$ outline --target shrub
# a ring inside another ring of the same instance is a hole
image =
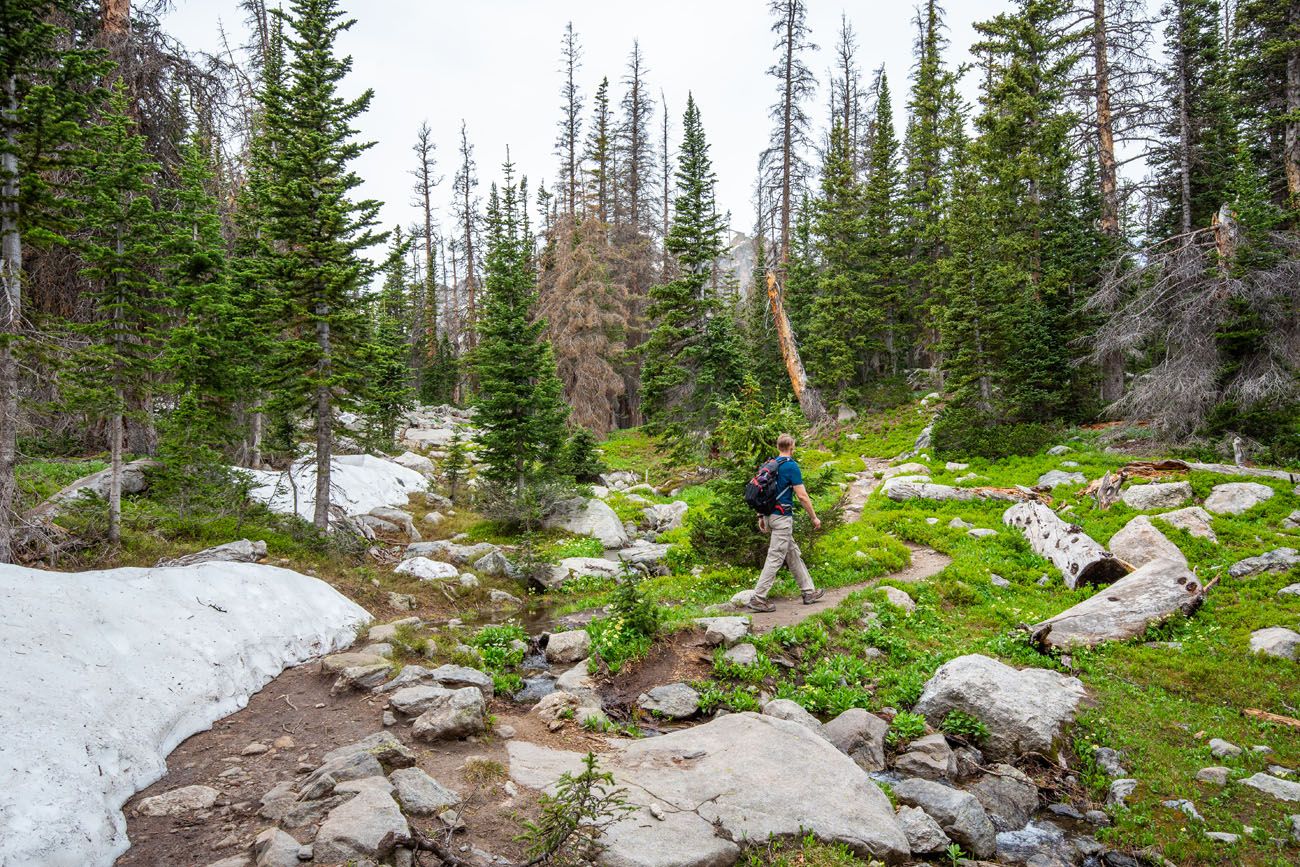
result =
[[[539,527],[543,520],[557,510],[562,502],[573,497],[576,493],[572,481],[560,478],[533,478],[526,482],[521,492],[516,492],[514,485],[485,481],[478,490],[476,504],[479,512],[486,517],[503,523],[508,526],[530,532]]]
[[[892,746],[899,746],[924,735],[926,726],[925,718],[918,714],[905,711],[901,711],[895,715],[885,740]]]
[[[514,671],[524,659],[525,650],[513,642],[527,640],[527,633],[516,624],[485,626],[468,642],[478,650],[483,668],[492,676],[496,690],[507,694],[516,692],[523,687],[522,678]]]
[[[642,591],[640,578],[625,565],[615,590],[609,617],[595,619],[586,627],[592,642],[591,666],[602,662],[615,674],[626,661],[643,655],[649,648],[662,623],[663,611]]]
[[[525,822],[525,832],[519,839],[525,843],[530,863],[547,862],[559,865],[593,863],[604,847],[598,841],[604,830],[636,808],[627,803],[625,789],[614,788],[614,779],[608,772],[600,772],[597,757],[592,753],[587,753],[582,772],[576,775],[564,772],[555,784],[555,795],[541,795],[541,814],[538,820]]]
[[[932,444],[936,457],[979,457],[994,459],[1015,455],[1030,455],[1042,450],[1058,434],[1052,427],[1039,423],[1018,423],[1002,420],[994,415],[967,408],[949,407],[942,412],[934,424],[932,432]]]
[[[602,473],[608,471],[597,448],[595,439],[591,432],[584,427],[576,427],[565,444],[556,469],[562,474],[571,477],[580,482],[594,483]]]
[[[989,736],[989,729],[982,721],[975,717],[958,710],[953,710],[947,714],[941,724],[941,729],[948,734],[965,738],[974,743],[980,743]]]

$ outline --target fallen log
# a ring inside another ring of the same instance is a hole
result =
[[[1061,573],[1068,588],[1073,589],[1082,584],[1109,585],[1127,573],[1129,569],[1111,553],[1076,526],[1064,522],[1047,505],[1037,502],[1023,502],[1012,506],[1004,512],[1003,523],[1021,530],[1036,553],[1052,562]]]
[[[1122,641],[1142,635],[1149,628],[1178,613],[1190,615],[1203,603],[1206,592],[1184,562],[1160,559],[1151,562],[1096,593],[1088,599],[1046,620],[1029,627],[1031,641],[1042,650],[1063,650],[1079,647],[1091,647],[1107,641]]]
[[[256,563],[267,557],[267,547],[265,541],[243,539],[206,549],[173,559],[162,558],[156,563],[157,567],[187,566],[208,562]]]
[[[1243,711],[1247,716],[1267,722],[1288,726],[1293,728],[1300,729],[1300,719],[1277,714],[1254,708],[1247,708]]]
[[[977,500],[999,500],[1011,502],[1040,499],[1033,492],[1014,489],[987,487],[981,488],[961,488],[924,481],[916,477],[897,477],[886,480],[881,489],[885,496],[892,500],[899,502],[915,499],[970,501]]]
[[[1113,475],[1109,470],[1100,478],[1093,481],[1081,492],[1081,496],[1094,496],[1098,509],[1105,510],[1119,500],[1121,489],[1128,477],[1125,469],[1120,469]]]
[[[1213,463],[1204,463],[1190,462],[1186,464],[1189,469],[1226,475],[1237,475],[1272,478],[1288,481],[1293,484],[1300,483],[1300,473],[1282,470],[1274,470],[1262,468]]]

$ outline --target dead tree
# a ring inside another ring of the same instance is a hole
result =
[[[789,320],[785,312],[774,273],[769,271],[767,275],[767,293],[780,347],[794,393],[807,420],[814,425],[826,419],[827,414],[818,390],[809,384]]]

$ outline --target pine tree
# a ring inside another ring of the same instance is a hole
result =
[[[523,500],[530,483],[545,479],[561,456],[567,411],[563,403],[552,350],[544,336],[546,323],[533,317],[536,300],[533,242],[527,224],[526,201],[513,177],[513,166],[506,162],[502,187],[492,186],[488,204],[483,315],[480,324],[480,340],[473,361],[479,384],[477,423],[481,431],[478,439],[483,478],[502,486],[517,503]]]
[[[723,311],[712,278],[713,264],[725,249],[722,242],[724,227],[715,207],[715,178],[700,117],[693,96],[689,96],[683,120],[683,140],[678,157],[676,210],[666,245],[677,261],[678,277],[651,288],[649,315],[654,325],[643,349],[642,400],[647,430],[681,457],[689,453],[716,420],[719,401],[736,391],[741,381],[741,353],[730,315]]]
[[[588,136],[584,160],[589,168],[585,168],[586,177],[586,197],[590,211],[601,224],[607,226],[611,223],[613,215],[611,206],[612,182],[611,150],[613,145],[608,89],[608,77],[602,79],[595,93],[591,127]]]
[[[562,102],[562,116],[559,122],[559,136],[556,141],[556,152],[561,160],[561,209],[572,219],[576,217],[581,189],[580,178],[581,95],[576,80],[577,73],[581,66],[582,51],[571,21],[566,26],[562,42],[561,60],[564,83],[561,90]]]
[[[764,394],[774,399],[787,400],[791,395],[790,382],[781,357],[764,286],[769,268],[768,256],[769,242],[760,232],[755,238],[755,260],[749,293],[743,304],[740,327],[741,337],[746,348],[745,369]]]
[[[62,220],[68,191],[58,182],[69,174],[61,171],[80,158],[84,126],[91,110],[105,95],[92,83],[109,68],[101,51],[87,50],[80,38],[68,39],[70,31],[53,23],[62,14],[72,19],[80,4],[71,0],[7,0],[0,15],[5,23],[0,29],[0,65],[4,95],[0,99],[0,564],[13,562],[19,396],[19,353],[24,332],[24,246],[57,241],[68,228]]]
[[[1293,225],[1300,217],[1300,11],[1295,4],[1268,0],[1241,0],[1236,4],[1234,50],[1235,66],[1232,89],[1236,98],[1235,112],[1244,122],[1244,133],[1250,140],[1251,158],[1269,180],[1267,188],[1274,204],[1287,210]]]
[[[904,265],[900,255],[899,223],[901,178],[899,172],[899,144],[894,130],[892,102],[887,78],[882,67],[878,74],[876,85],[876,114],[871,124],[870,147],[865,159],[865,188],[863,192],[866,242],[865,255],[868,307],[877,311],[881,335],[876,340],[875,374],[896,375],[911,345],[913,316],[903,284]]]
[[[279,293],[277,312],[287,332],[272,360],[276,371],[277,401],[291,412],[307,411],[315,418],[316,480],[314,523],[323,530],[329,525],[330,477],[335,405],[354,403],[365,382],[366,315],[362,290],[374,272],[374,265],[360,253],[386,238],[373,230],[380,203],[370,200],[353,201],[350,196],[362,181],[348,166],[371,145],[354,141],[352,123],[367,109],[374,92],[368,91],[348,101],[338,95],[338,86],[351,68],[351,59],[335,56],[335,40],[355,22],[343,19],[336,0],[292,0],[289,13],[276,12],[293,34],[286,37],[290,61],[283,103],[268,107],[267,123],[274,126],[273,187],[267,191],[267,233],[280,247],[271,272]]]
[[[441,179],[437,174],[432,132],[427,122],[423,122],[417,132],[416,143],[411,147],[417,159],[416,167],[409,173],[414,177],[412,205],[420,210],[419,238],[423,254],[422,279],[412,300],[411,343],[411,363],[416,391],[422,394],[428,393],[434,398],[428,402],[441,403],[446,399],[441,396],[442,389],[436,386],[425,388],[424,381],[426,371],[439,384],[444,377],[438,368],[448,361],[439,354],[443,343],[439,340],[442,330],[438,299],[437,263],[434,251],[437,233],[433,213],[433,194]]]
[[[392,233],[383,286],[371,303],[369,339],[364,362],[366,377],[361,414],[366,423],[367,440],[370,447],[382,450],[390,449],[395,439],[398,424],[404,413],[412,407],[415,390],[411,381],[409,327],[413,311],[413,284],[406,265],[405,256],[409,243],[398,226]]]
[[[145,151],[144,138],[133,130],[125,87],[119,81],[112,93],[106,113],[93,131],[94,157],[85,174],[83,225],[87,231],[82,250],[94,308],[92,320],[78,329],[87,342],[75,358],[70,377],[76,384],[75,401],[108,421],[111,475],[108,502],[108,542],[118,544],[121,539],[121,476],[129,392],[150,377],[154,370],[159,328],[159,287],[154,266],[161,237],[161,222],[151,199],[158,165]]]
[[[235,405],[244,388],[240,369],[241,315],[233,295],[218,204],[211,190],[214,180],[205,140],[193,135],[184,146],[178,187],[170,193],[171,210],[166,219],[166,236],[162,239],[164,299],[170,315],[161,357],[161,369],[167,373],[167,391],[174,405],[162,424],[159,453],[165,468],[164,488],[169,488],[182,513],[203,495],[220,496],[228,479],[227,453],[240,436],[235,424]]]

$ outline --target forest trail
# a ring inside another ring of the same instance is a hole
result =
[[[953,561],[950,557],[932,548],[908,544],[911,554],[911,563],[903,569],[862,582],[827,590],[822,600],[813,605],[804,605],[795,598],[776,600],[777,610],[769,613],[750,612],[753,634],[763,634],[777,627],[795,625],[820,612],[833,608],[854,592],[871,587],[883,580],[891,578],[900,581],[910,583],[922,581],[940,572]]]

